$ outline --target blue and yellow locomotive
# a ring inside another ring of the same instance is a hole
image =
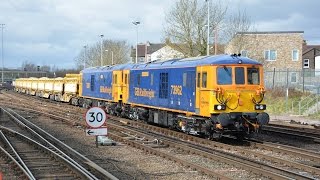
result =
[[[269,115],[265,113],[266,107],[263,100],[265,92],[263,80],[263,68],[261,63],[251,59],[235,55],[217,55],[192,58],[179,59],[175,59],[164,61],[157,61],[141,64],[126,64],[102,67],[90,68],[83,70],[80,74],[80,83],[79,96],[72,99],[72,103],[78,105],[87,106],[100,106],[105,107],[106,111],[111,114],[138,120],[142,120],[150,123],[181,130],[189,134],[202,135],[210,138],[225,135],[230,135],[238,137],[243,137],[257,131],[261,125],[269,123]]]

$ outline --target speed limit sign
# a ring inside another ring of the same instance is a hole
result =
[[[86,112],[85,117],[87,125],[92,128],[98,128],[102,126],[105,123],[106,119],[106,115],[105,111],[101,108],[97,107],[92,107]]]

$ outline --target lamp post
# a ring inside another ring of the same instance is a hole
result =
[[[84,68],[82,69],[85,69],[86,65],[86,58],[87,60],[86,51],[87,45],[82,46],[84,47],[84,65],[83,63]]]
[[[100,55],[101,59],[99,60],[101,60],[100,65],[103,66],[103,49],[102,51],[103,47],[102,49],[103,43],[103,39],[104,35],[102,33],[100,36],[101,38],[100,49],[101,47],[100,51]]]
[[[207,57],[209,54],[209,41],[210,39],[209,40],[210,32],[210,24],[209,26],[210,22],[210,5],[209,0],[205,0],[207,4]]]
[[[2,39],[1,43],[2,45],[2,49],[1,47],[2,51],[1,49],[2,64],[2,84],[4,81],[4,59],[3,44],[3,33],[4,25],[6,24],[0,24],[1,26],[2,31],[1,34],[2,34],[2,38],[0,39]]]
[[[114,63],[113,56],[113,51],[111,51],[111,58],[112,62],[111,65],[115,64]],[[105,50],[107,52],[110,50]]]
[[[135,22],[131,22],[136,26],[136,34],[137,32],[136,41],[136,56],[135,63],[137,63],[138,55],[138,25],[141,23],[138,21],[133,21]]]

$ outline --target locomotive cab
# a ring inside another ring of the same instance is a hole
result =
[[[243,137],[253,132],[257,132],[260,126],[269,123],[269,115],[263,111],[266,110],[266,105],[264,102],[264,94],[265,92],[263,82],[263,69],[262,65],[252,64],[244,64],[240,59],[237,64],[223,64],[197,67],[196,98],[196,111],[202,116],[212,117],[206,123],[207,134],[211,136],[215,134],[222,135],[230,135],[238,137]]]

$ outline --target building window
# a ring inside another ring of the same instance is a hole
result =
[[[291,74],[291,78],[290,82],[295,83],[297,82],[297,73],[296,72],[292,72]]]
[[[298,50],[294,49],[293,51],[292,49],[292,60],[294,61],[298,61],[299,57],[298,58],[299,54]]]
[[[277,51],[275,50],[266,50],[264,56],[266,61],[267,60],[276,60],[277,56]]]
[[[168,83],[168,73],[160,73],[160,85],[159,89],[160,93],[159,94],[159,98],[163,99],[167,99],[168,97],[168,91],[169,93],[168,86],[169,88]]]
[[[248,51],[246,50],[241,50],[241,56],[246,57],[248,57]]]
[[[304,59],[303,68],[309,68],[309,59]]]

